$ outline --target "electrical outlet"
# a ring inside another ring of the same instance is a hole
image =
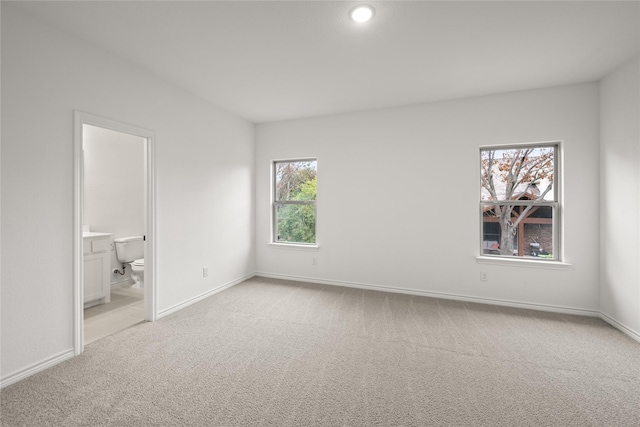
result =
[[[203,267],[202,273],[203,275],[203,277],[207,277],[209,273],[209,268],[207,267]]]
[[[481,271],[480,274],[480,281],[488,281],[488,273],[483,271]]]
[[[312,257],[311,264],[314,266],[318,265],[317,264],[317,258],[314,257],[313,259]]]

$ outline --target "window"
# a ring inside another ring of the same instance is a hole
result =
[[[273,162],[273,208],[272,212],[273,220],[273,243],[286,243],[316,245],[316,205],[317,161],[313,159],[304,159],[302,160],[280,161]]]
[[[481,175],[480,213],[482,227],[481,236],[481,254],[487,256],[518,257],[553,260],[559,261],[559,177],[559,143],[542,143],[507,146],[480,147]]]

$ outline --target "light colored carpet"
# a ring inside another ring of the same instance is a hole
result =
[[[640,345],[598,319],[321,285],[253,278],[156,322],[138,325],[88,345],[84,354],[10,386],[0,392],[3,426],[454,426],[640,426]]]

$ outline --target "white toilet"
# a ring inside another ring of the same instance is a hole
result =
[[[131,276],[135,283],[132,287],[142,289],[144,284],[144,236],[128,236],[114,239],[116,250],[116,256],[119,262],[124,264],[129,263],[131,270]]]

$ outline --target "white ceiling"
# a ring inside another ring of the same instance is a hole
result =
[[[636,1],[447,1],[368,1],[377,9],[374,19],[366,24],[355,24],[348,19],[348,11],[360,1],[140,1],[86,1],[54,2],[21,2],[19,7],[75,35],[111,52],[231,112],[256,123],[434,101],[597,80],[640,53],[640,2]]]

